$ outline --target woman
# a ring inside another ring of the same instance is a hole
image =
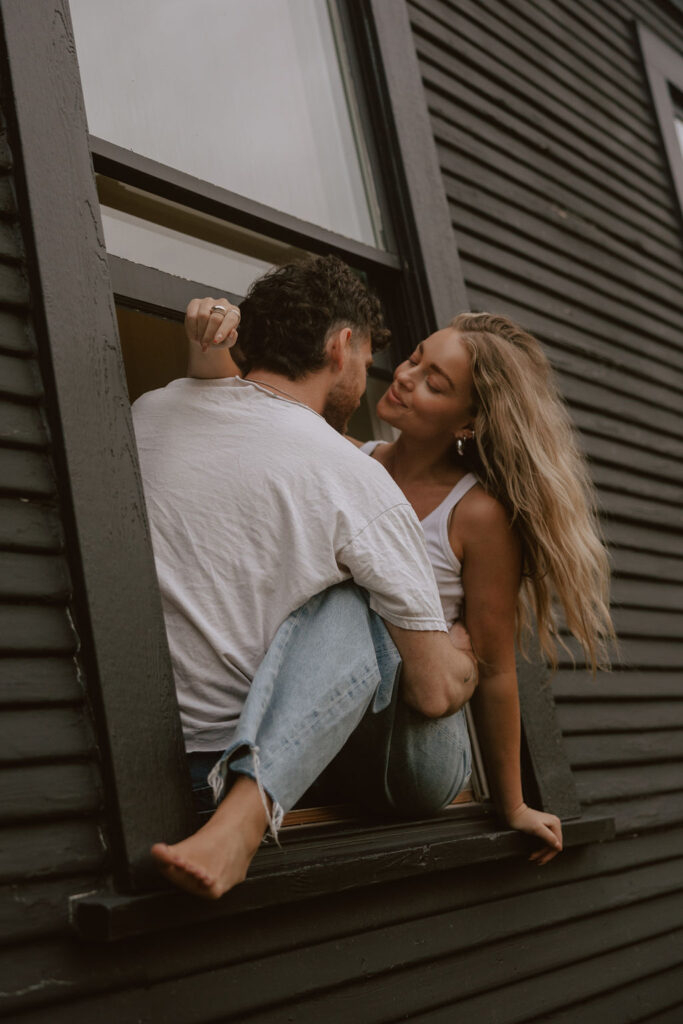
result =
[[[472,706],[489,780],[498,809],[510,826],[538,837],[544,843],[530,858],[540,864],[548,863],[562,848],[561,823],[556,816],[530,808],[523,802],[520,765],[520,715],[515,663],[515,637],[523,650],[534,622],[541,647],[553,665],[557,662],[558,627],[552,603],[562,606],[566,627],[580,643],[591,670],[607,663],[607,645],[614,635],[607,604],[609,571],[606,553],[599,537],[592,486],[567,412],[552,379],[550,366],[537,340],[503,316],[464,313],[423,341],[395,372],[393,382],[377,406],[378,416],[401,432],[395,442],[362,444],[362,448],[385,467],[413,506],[423,524],[447,622],[464,624],[478,661],[480,681]],[[216,300],[206,299],[188,309],[188,334],[203,347],[236,340],[235,316],[228,303],[223,323],[209,312]]]

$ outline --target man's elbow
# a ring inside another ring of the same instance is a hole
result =
[[[477,683],[477,670],[475,662],[466,657],[467,664],[452,673],[449,679],[442,679],[437,686],[431,680],[429,685],[413,690],[408,689],[404,695],[405,702],[425,717],[436,719],[449,716],[460,710],[473,694]]]
[[[436,719],[442,718],[452,714],[459,710],[459,706],[455,706],[452,700],[445,694],[424,693],[416,694],[406,693],[404,697],[405,701],[411,708],[427,718]]]

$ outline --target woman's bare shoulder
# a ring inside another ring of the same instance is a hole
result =
[[[358,448],[361,448],[366,442],[361,441],[348,435],[345,435],[345,439],[352,443],[352,444]]]
[[[458,532],[465,532],[476,535],[481,532],[489,533],[493,530],[501,530],[507,532],[510,528],[509,516],[502,502],[486,491],[481,484],[477,484],[469,490],[455,508],[454,521],[457,516]]]

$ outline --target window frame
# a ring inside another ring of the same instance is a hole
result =
[[[106,938],[300,898],[337,889],[528,852],[529,840],[484,818],[463,821],[447,815],[430,821],[311,834],[297,843],[286,865],[277,851],[260,850],[247,883],[217,908],[189,907],[181,894],[165,890],[148,852],[153,840],[177,841],[196,827],[116,325],[114,292],[165,310],[174,278],[106,256],[67,0],[54,0],[27,11],[23,0],[0,0],[5,50],[5,87],[12,99],[9,128],[17,161],[17,188],[25,222],[34,322],[49,385],[49,416],[67,526],[67,542],[74,579],[74,616],[82,644],[81,655],[99,733],[114,890],[74,898],[73,921],[83,936]],[[406,250],[401,256],[399,284],[411,277],[417,284],[411,315],[421,331],[429,331],[468,304],[405,2],[365,0],[353,5],[355,32],[373,47],[365,62],[382,100],[377,115],[391,134],[390,158],[403,212]],[[543,664],[524,662],[519,673],[528,795],[566,820],[566,845],[612,837],[612,819],[582,818]],[[264,212],[234,200],[232,212],[253,220]],[[108,147],[95,145],[95,164],[121,158]],[[89,374],[90,388],[81,386],[83,367]],[[178,194],[188,183],[175,181],[171,186]],[[143,177],[150,170],[128,160]],[[331,240],[319,237],[315,243],[327,247]]]
[[[683,97],[683,56],[641,23],[635,24],[642,57],[654,109],[667,159],[668,167],[678,204],[679,215],[683,226],[683,151],[676,130],[676,111],[671,91],[672,87]]]

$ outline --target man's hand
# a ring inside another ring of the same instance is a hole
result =
[[[185,318],[185,330],[190,345],[198,345],[204,353],[211,346],[212,348],[222,346],[229,348],[237,342],[237,330],[240,320],[240,311],[238,307],[231,304],[227,298],[206,297],[202,299],[192,299],[188,305]]]
[[[458,711],[471,697],[477,683],[477,667],[474,658],[462,650],[456,649],[445,632],[406,630],[384,621],[403,661],[402,680],[402,695],[405,702],[415,710],[430,718],[444,717]]]
[[[475,657],[470,636],[465,626],[460,620],[456,620],[449,630],[449,637],[451,642],[456,649],[463,651],[468,654],[474,661]]]

